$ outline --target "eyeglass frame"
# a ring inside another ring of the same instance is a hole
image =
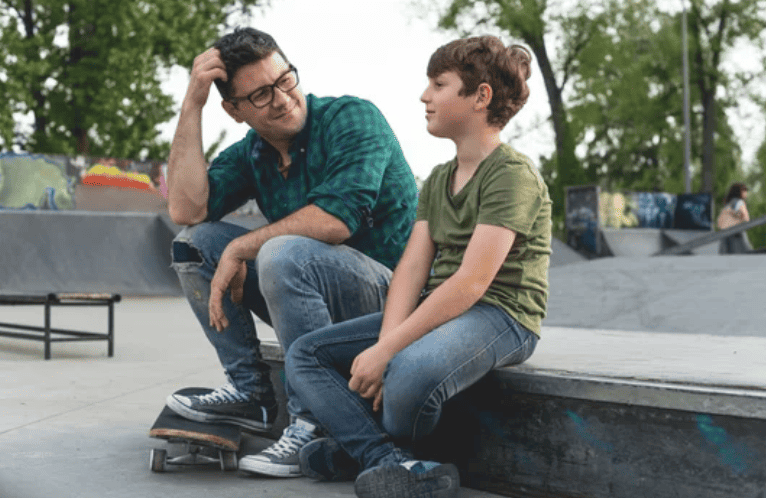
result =
[[[268,107],[273,102],[276,90],[278,89],[284,93],[291,91],[297,87],[299,83],[299,76],[297,68],[290,63],[288,70],[283,73],[276,79],[275,83],[258,87],[246,96],[242,97],[231,97],[229,100],[235,107],[239,102],[247,100],[257,109],[262,109]],[[259,106],[253,102],[252,97],[256,92],[262,91],[267,88],[271,90],[271,97],[267,103]],[[282,89],[279,85],[280,80],[281,80],[290,73],[295,73],[295,85],[288,89]]]

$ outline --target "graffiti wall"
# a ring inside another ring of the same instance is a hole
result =
[[[111,158],[78,156],[74,158],[60,155],[30,154],[8,154],[0,154],[0,209],[48,209],[59,210],[78,209],[113,210],[157,210],[165,207],[167,192],[164,179],[165,164],[158,161],[142,162]]]
[[[600,200],[600,188],[596,186],[579,186],[566,188],[565,225],[567,236],[567,244],[576,249],[597,255],[600,254]]]

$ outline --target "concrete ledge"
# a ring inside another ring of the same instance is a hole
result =
[[[614,331],[545,327],[537,351],[526,364],[500,369],[446,403],[436,432],[416,445],[417,456],[456,463],[465,486],[514,497],[599,498],[632,498],[645,495],[656,498],[739,497],[763,498],[766,487],[766,468],[761,464],[766,457],[766,360],[762,356],[766,338]],[[272,377],[279,377],[283,359],[281,348],[276,343],[264,343],[261,350],[276,370]]]
[[[766,391],[762,390],[707,386],[592,376],[585,376],[563,372],[557,372],[531,369],[527,370],[507,368],[498,370],[492,373],[507,389],[522,393],[563,397],[575,399],[666,409],[681,410],[720,415],[766,419]]]
[[[766,357],[762,353],[766,348],[766,339],[755,337],[726,337],[701,334],[690,334],[596,330],[558,327],[544,327],[542,337],[532,358],[522,365],[498,369],[492,374],[500,383],[513,391],[530,394],[567,397],[576,399],[733,416],[766,419]],[[276,341],[263,341],[261,347],[264,358],[280,366],[284,360],[284,353]]]

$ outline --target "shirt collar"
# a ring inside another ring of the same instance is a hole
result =
[[[313,110],[315,103],[315,96],[311,94],[306,94],[306,101],[307,111],[306,122],[291,144],[290,149],[291,154],[298,150],[306,150],[309,138],[311,134],[311,125]],[[251,151],[251,160],[254,162],[271,159],[277,161],[276,150],[254,130],[249,131],[254,135]]]

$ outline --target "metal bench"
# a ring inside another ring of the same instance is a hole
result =
[[[108,341],[108,356],[112,358],[114,350],[114,303],[119,302],[122,297],[118,294],[89,294],[67,293],[51,293],[46,295],[0,295],[0,305],[24,306],[35,305],[44,306],[44,326],[38,326],[0,322],[0,336],[29,340],[40,341],[44,343],[44,358],[47,360],[51,358],[51,346],[53,342],[97,341]],[[87,332],[53,328],[51,324],[51,310],[52,306],[108,306],[108,327],[106,333]]]

